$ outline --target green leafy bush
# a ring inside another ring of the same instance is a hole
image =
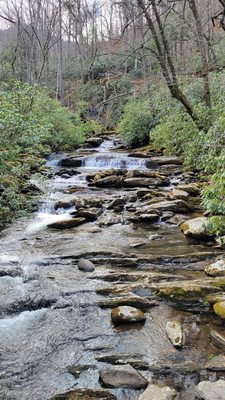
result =
[[[0,89],[0,150],[1,154],[0,163],[0,198],[1,220],[7,221],[13,217],[23,215],[26,210],[30,210],[30,201],[28,197],[22,193],[24,184],[33,172],[38,170],[43,164],[43,157],[52,151],[76,148],[77,146],[85,141],[86,136],[101,129],[100,125],[93,121],[81,122],[79,109],[76,115],[67,109],[61,107],[58,101],[50,98],[44,90],[35,85],[33,86],[12,81],[8,85],[4,84]]]
[[[155,126],[156,122],[156,118],[151,109],[150,103],[148,101],[134,100],[127,104],[124,109],[123,114],[120,120],[117,128],[121,136],[125,143],[129,147],[136,147],[148,144],[149,142],[149,133],[151,129]]]

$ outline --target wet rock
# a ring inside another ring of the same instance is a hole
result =
[[[78,204],[76,203],[79,203],[79,200],[76,198],[70,199],[72,198],[67,198],[69,199],[61,200],[57,201],[54,206],[55,210],[56,210],[60,208],[61,208],[65,209],[70,208]]]
[[[148,163],[149,163],[150,166],[157,165],[161,166],[166,165],[182,165],[182,161],[181,158],[174,156],[161,156],[159,157],[151,157],[151,158]]]
[[[107,363],[114,365],[123,365],[128,364],[135,368],[146,370],[147,369],[149,364],[142,359],[142,355],[135,353],[116,353],[118,354],[112,353],[106,353],[95,356],[95,358],[98,362],[102,362]]]
[[[225,356],[221,355],[214,357],[213,358],[213,359],[208,362],[205,367],[207,369],[213,371],[225,371]]]
[[[117,198],[115,199],[111,202],[108,204],[107,208],[110,209],[116,209],[120,208],[123,209],[125,202],[126,204],[126,199],[122,198]]]
[[[150,193],[150,190],[145,188],[142,189],[138,189],[137,192],[137,197],[140,198],[141,198],[152,193]],[[151,199],[153,196],[151,195]]]
[[[187,281],[173,282],[161,283],[157,285],[159,287],[156,293],[161,297],[165,298],[176,308],[184,309],[188,310],[195,309],[199,310],[204,308],[209,309],[210,305],[205,302],[205,297],[210,294],[214,293],[218,293],[221,289],[214,286],[214,282],[202,281],[195,280],[191,281]]]
[[[180,190],[184,191],[188,193],[192,196],[196,196],[200,195],[200,190],[199,186],[195,183],[191,183],[193,184],[181,184],[177,185],[177,189]]]
[[[225,274],[225,259],[220,259],[215,262],[207,266],[205,269],[206,274],[212,276],[216,277],[217,276],[224,276]]]
[[[223,380],[219,380],[215,382],[205,381],[203,381],[198,384],[196,388],[196,395],[198,399],[207,400],[225,400],[225,381]]]
[[[94,185],[98,187],[115,187],[119,188],[122,187],[123,183],[123,178],[119,176],[116,176],[112,175],[114,176],[109,176],[104,178],[100,178],[100,179],[94,181]]]
[[[68,157],[69,158],[65,158],[61,160],[60,165],[63,167],[81,167],[82,165],[82,160],[78,158]]]
[[[222,349],[225,349],[225,335],[222,333],[215,330],[213,330],[210,332],[210,336],[211,338],[213,343],[217,346]]]
[[[153,235],[149,235],[149,240],[154,241],[155,240],[159,240],[163,239],[163,236],[159,234],[151,234]]]
[[[163,214],[161,218],[161,221],[164,222],[169,220],[169,223],[174,217],[174,213],[171,211],[170,211],[163,213]]]
[[[87,221],[86,220],[85,218],[70,218],[72,219],[67,219],[58,221],[47,225],[48,228],[57,229],[68,229],[79,226],[80,225]]]
[[[148,213],[139,215],[138,220],[138,222],[147,222],[145,223],[157,222],[159,219],[159,215],[157,214],[151,213],[147,214]]]
[[[126,177],[129,178],[141,177],[150,178],[155,178],[160,176],[160,174],[158,172],[145,170],[131,170],[127,172]]]
[[[167,336],[170,341],[173,345],[175,347],[182,347],[184,344],[185,340],[183,328],[182,323],[178,321],[168,321],[165,328]]]
[[[138,400],[173,400],[177,399],[177,392],[173,389],[167,386],[161,387],[158,386],[153,384],[150,384],[144,392],[144,393],[140,395]]]
[[[150,206],[151,210],[158,210],[162,212],[166,211],[170,211],[178,213],[186,212],[190,212],[190,207],[188,203],[183,200],[174,200],[168,201],[164,200],[153,204]]]
[[[103,138],[99,137],[91,137],[87,139],[86,138],[85,144],[87,144],[93,147],[98,147],[102,144],[103,140]]]
[[[85,209],[81,208],[77,211],[75,211],[70,214],[80,218],[84,218],[88,221],[93,221],[97,220],[98,216],[101,214],[101,210],[99,208],[95,209]]]
[[[216,316],[217,314],[220,318],[225,319],[225,301],[221,302],[218,302],[213,305],[214,312],[216,313]]]
[[[124,181],[124,185],[127,187],[148,187],[155,184],[156,183],[156,179],[154,178],[145,178],[139,177],[141,178],[135,177],[137,178],[126,178]]]
[[[112,366],[106,367],[100,370],[99,373],[100,378],[106,387],[120,388],[120,387],[137,389],[146,387],[147,385],[147,380],[139,373],[132,367],[129,365],[125,365],[121,366]]]
[[[86,272],[93,272],[95,269],[95,267],[93,263],[89,260],[82,258],[80,260],[79,258],[78,264],[78,268],[83,271]]]
[[[99,226],[108,226],[118,224],[123,224],[125,221],[124,216],[121,214],[119,214],[119,215],[113,212],[111,214],[110,212],[108,213],[103,215],[99,218],[98,223]]]
[[[130,242],[130,247],[135,248],[140,247],[146,244],[146,242],[141,240],[140,241],[136,241]]]
[[[185,236],[201,240],[208,240],[213,237],[212,236],[207,229],[206,225],[207,221],[207,217],[200,217],[189,220],[188,220],[181,224],[180,227],[181,231],[183,232]]]
[[[67,368],[68,372],[72,374],[75,378],[78,378],[83,371],[88,371],[90,369],[95,369],[98,367],[91,365],[73,365],[75,366],[70,366]]]
[[[104,308],[113,308],[119,306],[123,306],[128,307],[126,306],[135,307],[139,307],[143,309],[148,309],[157,305],[159,304],[154,300],[150,300],[143,298],[140,296],[131,295],[129,296],[124,296],[111,298],[101,301],[98,303],[99,307]]]
[[[142,322],[146,320],[146,318],[143,312],[139,309],[133,307],[127,306],[121,306],[113,309],[111,313],[111,317],[113,322],[118,324],[138,322]]]
[[[84,389],[80,388],[82,389],[78,389],[70,391],[66,393],[53,396],[50,400],[99,400],[97,399],[106,400],[116,400],[116,396],[115,396],[111,393],[105,390],[99,389]]]
[[[190,194],[184,191],[185,190],[174,189],[170,192],[169,196],[173,199],[189,200],[188,199],[189,195]]]
[[[185,360],[184,356],[180,357],[179,358],[180,354],[175,353],[169,355],[172,356],[170,360],[164,361],[160,360],[156,363],[149,366],[149,370],[154,373],[154,377],[160,378],[163,375],[172,377],[177,376],[198,376],[199,370],[201,370],[201,365],[197,364],[190,360]]]
[[[184,217],[180,215],[175,215],[177,216],[174,216],[169,219],[168,218],[168,223],[179,226],[181,224],[185,221],[185,218]]]

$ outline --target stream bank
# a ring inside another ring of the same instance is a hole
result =
[[[217,368],[209,365],[210,359],[220,355],[225,343],[223,321],[213,313],[212,306],[222,296],[225,285],[224,276],[213,278],[205,274],[205,268],[223,256],[222,251],[208,242],[186,239],[178,226],[184,221],[202,216],[198,187],[195,175],[183,171],[181,160],[176,157],[167,157],[147,151],[127,154],[116,137],[94,142],[72,155],[64,154],[48,163],[53,172],[48,191],[37,212],[32,218],[19,220],[2,233],[0,262],[1,312],[0,326],[1,362],[0,366],[2,399],[11,400],[85,399],[94,398],[139,399],[144,391],[142,387],[128,387],[106,388],[99,381],[99,372],[111,366],[121,366],[120,374],[124,374],[128,364],[139,372],[146,381],[156,385],[155,394],[158,387],[168,385],[175,390],[170,397],[185,400],[199,398],[197,386],[200,381],[210,380],[215,381],[224,376],[224,361],[217,362]],[[124,305],[138,308],[144,311],[146,321],[115,325],[111,320],[111,309]],[[179,348],[175,347],[168,338],[165,327],[169,321],[179,322],[185,334],[185,343]],[[80,258],[88,259],[95,265],[94,272],[85,272],[77,268]],[[73,393],[57,396],[57,393],[67,393],[73,389]]]

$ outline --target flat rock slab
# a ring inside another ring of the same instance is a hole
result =
[[[106,367],[102,369],[99,371],[99,375],[101,380],[107,387],[120,388],[120,387],[137,389],[146,387],[148,382],[147,381],[143,376],[132,367],[129,365],[123,365],[121,366],[112,366]]]
[[[217,346],[222,349],[225,349],[225,336],[224,334],[219,332],[215,330],[213,330],[210,332],[210,336],[211,338],[213,343]]]
[[[225,274],[225,259],[221,259],[207,266],[205,269],[206,274],[214,277],[217,276],[224,276]]]
[[[121,306],[113,309],[111,313],[111,317],[113,322],[123,324],[123,323],[127,323],[142,322],[146,320],[146,318],[143,312],[143,311],[140,310],[134,307],[126,306]]]
[[[167,386],[163,387],[160,387],[156,385],[149,385],[145,391],[140,395],[138,400],[173,400],[177,399],[177,393],[174,389]]]
[[[105,390],[99,389],[76,389],[63,394],[59,394],[52,397],[50,400],[96,400],[100,399],[103,400],[116,400],[116,396],[115,396],[111,393]]]
[[[225,381],[223,380],[219,380],[215,382],[205,381],[203,381],[198,384],[196,388],[196,394],[198,399],[209,400],[225,400]]]
[[[78,269],[79,269],[85,272],[92,272],[96,269],[95,268],[94,264],[90,261],[83,258],[81,258],[80,260],[79,258],[78,265]]]
[[[167,336],[170,341],[173,345],[175,347],[181,347],[183,346],[185,341],[183,327],[181,322],[177,321],[168,321],[165,328]]]
[[[67,219],[55,222],[47,225],[48,228],[63,230],[64,229],[68,229],[76,227],[86,222],[86,219],[84,218],[70,218],[72,219]]]

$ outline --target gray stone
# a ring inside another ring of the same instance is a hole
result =
[[[96,269],[95,268],[94,264],[90,261],[83,258],[81,258],[80,260],[79,258],[78,264],[78,268],[83,271],[86,272],[92,272]]]
[[[132,388],[137,389],[146,387],[147,385],[147,380],[139,373],[132,367],[129,365],[124,365],[122,366],[109,366],[104,368],[99,371],[99,374],[100,378],[106,387],[121,388],[119,387]]]
[[[138,400],[173,400],[177,399],[177,393],[174,389],[167,386],[161,387],[158,386],[153,384],[150,384],[144,392],[140,395]]]
[[[206,227],[207,219],[206,217],[199,217],[189,220],[188,220],[181,224],[180,227],[181,231],[183,232],[185,236],[197,239],[204,240],[210,239],[212,236],[209,232]]]
[[[207,400],[225,400],[225,381],[221,379],[219,381],[213,382],[207,381],[203,381],[198,384],[196,388],[196,394],[198,399]]]
[[[182,347],[184,344],[185,340],[183,328],[181,322],[177,321],[168,321],[165,328],[167,336],[175,348],[176,347]]]
[[[224,259],[220,259],[215,262],[207,266],[205,269],[206,274],[214,277],[219,276],[224,276],[225,274],[225,261]]]

